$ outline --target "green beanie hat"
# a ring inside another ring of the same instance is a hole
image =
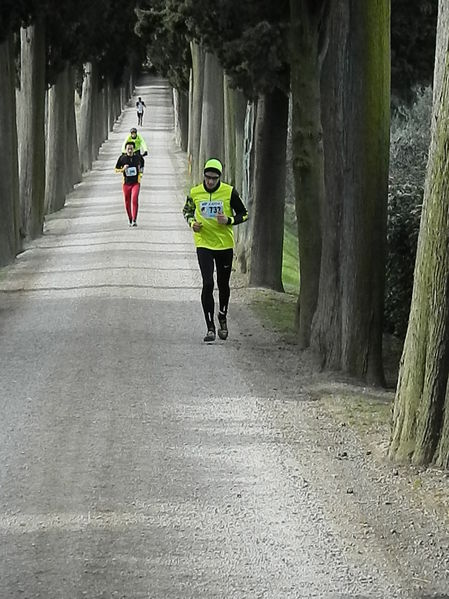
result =
[[[216,172],[217,174],[221,175],[222,173],[223,168],[221,162],[217,159],[212,158],[208,160],[205,164],[203,172],[210,171]]]

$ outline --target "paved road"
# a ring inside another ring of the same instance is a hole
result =
[[[124,137],[136,118],[133,107],[126,110],[90,173],[70,196],[65,209],[47,219],[45,235],[0,274],[0,464],[0,599],[110,599],[218,599],[362,598],[408,597],[402,577],[373,550],[365,553],[352,548],[321,502],[321,491],[306,481],[316,466],[305,419],[300,430],[291,426],[291,418],[302,418],[277,347],[271,339],[254,335],[255,322],[244,305],[235,302],[230,311],[230,340],[207,346],[202,343],[204,328],[199,301],[200,285],[190,232],[182,219],[184,156],[174,147],[170,94],[165,82],[151,78],[135,89],[148,106],[142,131],[150,148],[142,189],[138,229],[129,229],[121,197],[121,178],[112,171]]]

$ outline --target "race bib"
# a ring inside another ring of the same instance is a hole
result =
[[[129,177],[136,176],[137,174],[137,168],[135,167],[128,167],[125,171],[126,176]]]
[[[200,204],[200,213],[202,217],[210,219],[216,218],[216,216],[223,213],[223,201],[201,201]]]

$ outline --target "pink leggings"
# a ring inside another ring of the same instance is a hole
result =
[[[125,203],[126,212],[130,221],[134,221],[137,219],[138,209],[138,199],[140,188],[140,183],[124,183],[123,186],[123,191]]]

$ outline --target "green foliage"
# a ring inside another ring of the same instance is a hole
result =
[[[35,10],[34,2],[25,0],[2,0],[0,11],[0,43],[2,43],[11,31],[15,32],[20,28],[21,24],[25,25],[29,23]]]
[[[86,59],[96,61],[102,76],[110,78],[116,87],[122,82],[123,73],[127,69],[133,70],[140,69],[145,57],[144,46],[140,37],[136,34],[135,30],[137,23],[136,0],[131,0],[119,5],[108,0],[97,1],[92,4],[95,15],[91,14],[91,19],[87,29],[91,33],[90,42],[90,54]],[[101,14],[101,27],[93,29],[92,24]]]
[[[189,84],[189,73],[191,65],[191,57],[187,33],[187,26],[181,14],[176,9],[176,4],[170,1],[162,0],[148,0],[139,2],[139,7],[137,11],[138,19],[136,30],[146,48],[147,57],[158,73],[167,78],[171,85],[179,90],[188,90]]]
[[[134,31],[137,20],[135,10],[136,0],[130,0],[119,7],[108,0],[98,0],[94,3],[88,0],[66,1],[62,4],[54,0],[47,0],[47,14],[46,18],[48,58],[48,79],[50,84],[67,61],[75,65],[90,61],[97,63],[101,76],[110,78],[114,85],[119,85],[126,68],[142,64],[144,54],[140,40]],[[101,18],[101,26],[94,26]]]
[[[419,2],[410,2],[410,0],[392,0],[391,7],[391,54],[392,76],[392,93],[402,101],[410,102],[413,98],[412,88],[417,85],[426,85],[432,82],[434,62],[438,0],[423,0]]]
[[[97,62],[101,75],[111,78],[115,84],[119,83],[125,69],[136,64],[141,65],[143,60],[143,54],[140,40],[134,32],[137,17],[135,13],[136,0],[129,0],[119,7],[108,0],[66,0],[62,2],[58,0],[3,0],[2,4],[0,26],[0,42],[9,31],[18,31],[21,26],[26,26],[39,19],[43,21],[45,28],[47,54],[46,75],[48,85],[54,83],[57,75],[65,66],[67,62],[73,65],[79,65],[87,61]]]
[[[430,124],[432,101],[432,89],[428,87],[422,90],[415,90],[415,101],[410,108],[404,107],[393,116],[391,131],[390,162],[390,182],[389,186],[387,238],[388,246],[386,281],[385,314],[386,331],[404,338],[407,327],[413,283],[413,275],[423,196],[425,175],[430,137]]]
[[[289,87],[288,48],[287,33],[289,22],[289,0],[280,0],[276,3],[269,0],[249,0],[245,3],[234,0],[222,0],[212,4],[203,0],[182,0],[176,4],[182,18],[186,24],[190,38],[200,43],[217,56],[234,86],[242,90],[247,97],[254,97],[261,93],[278,87],[288,93]]]

